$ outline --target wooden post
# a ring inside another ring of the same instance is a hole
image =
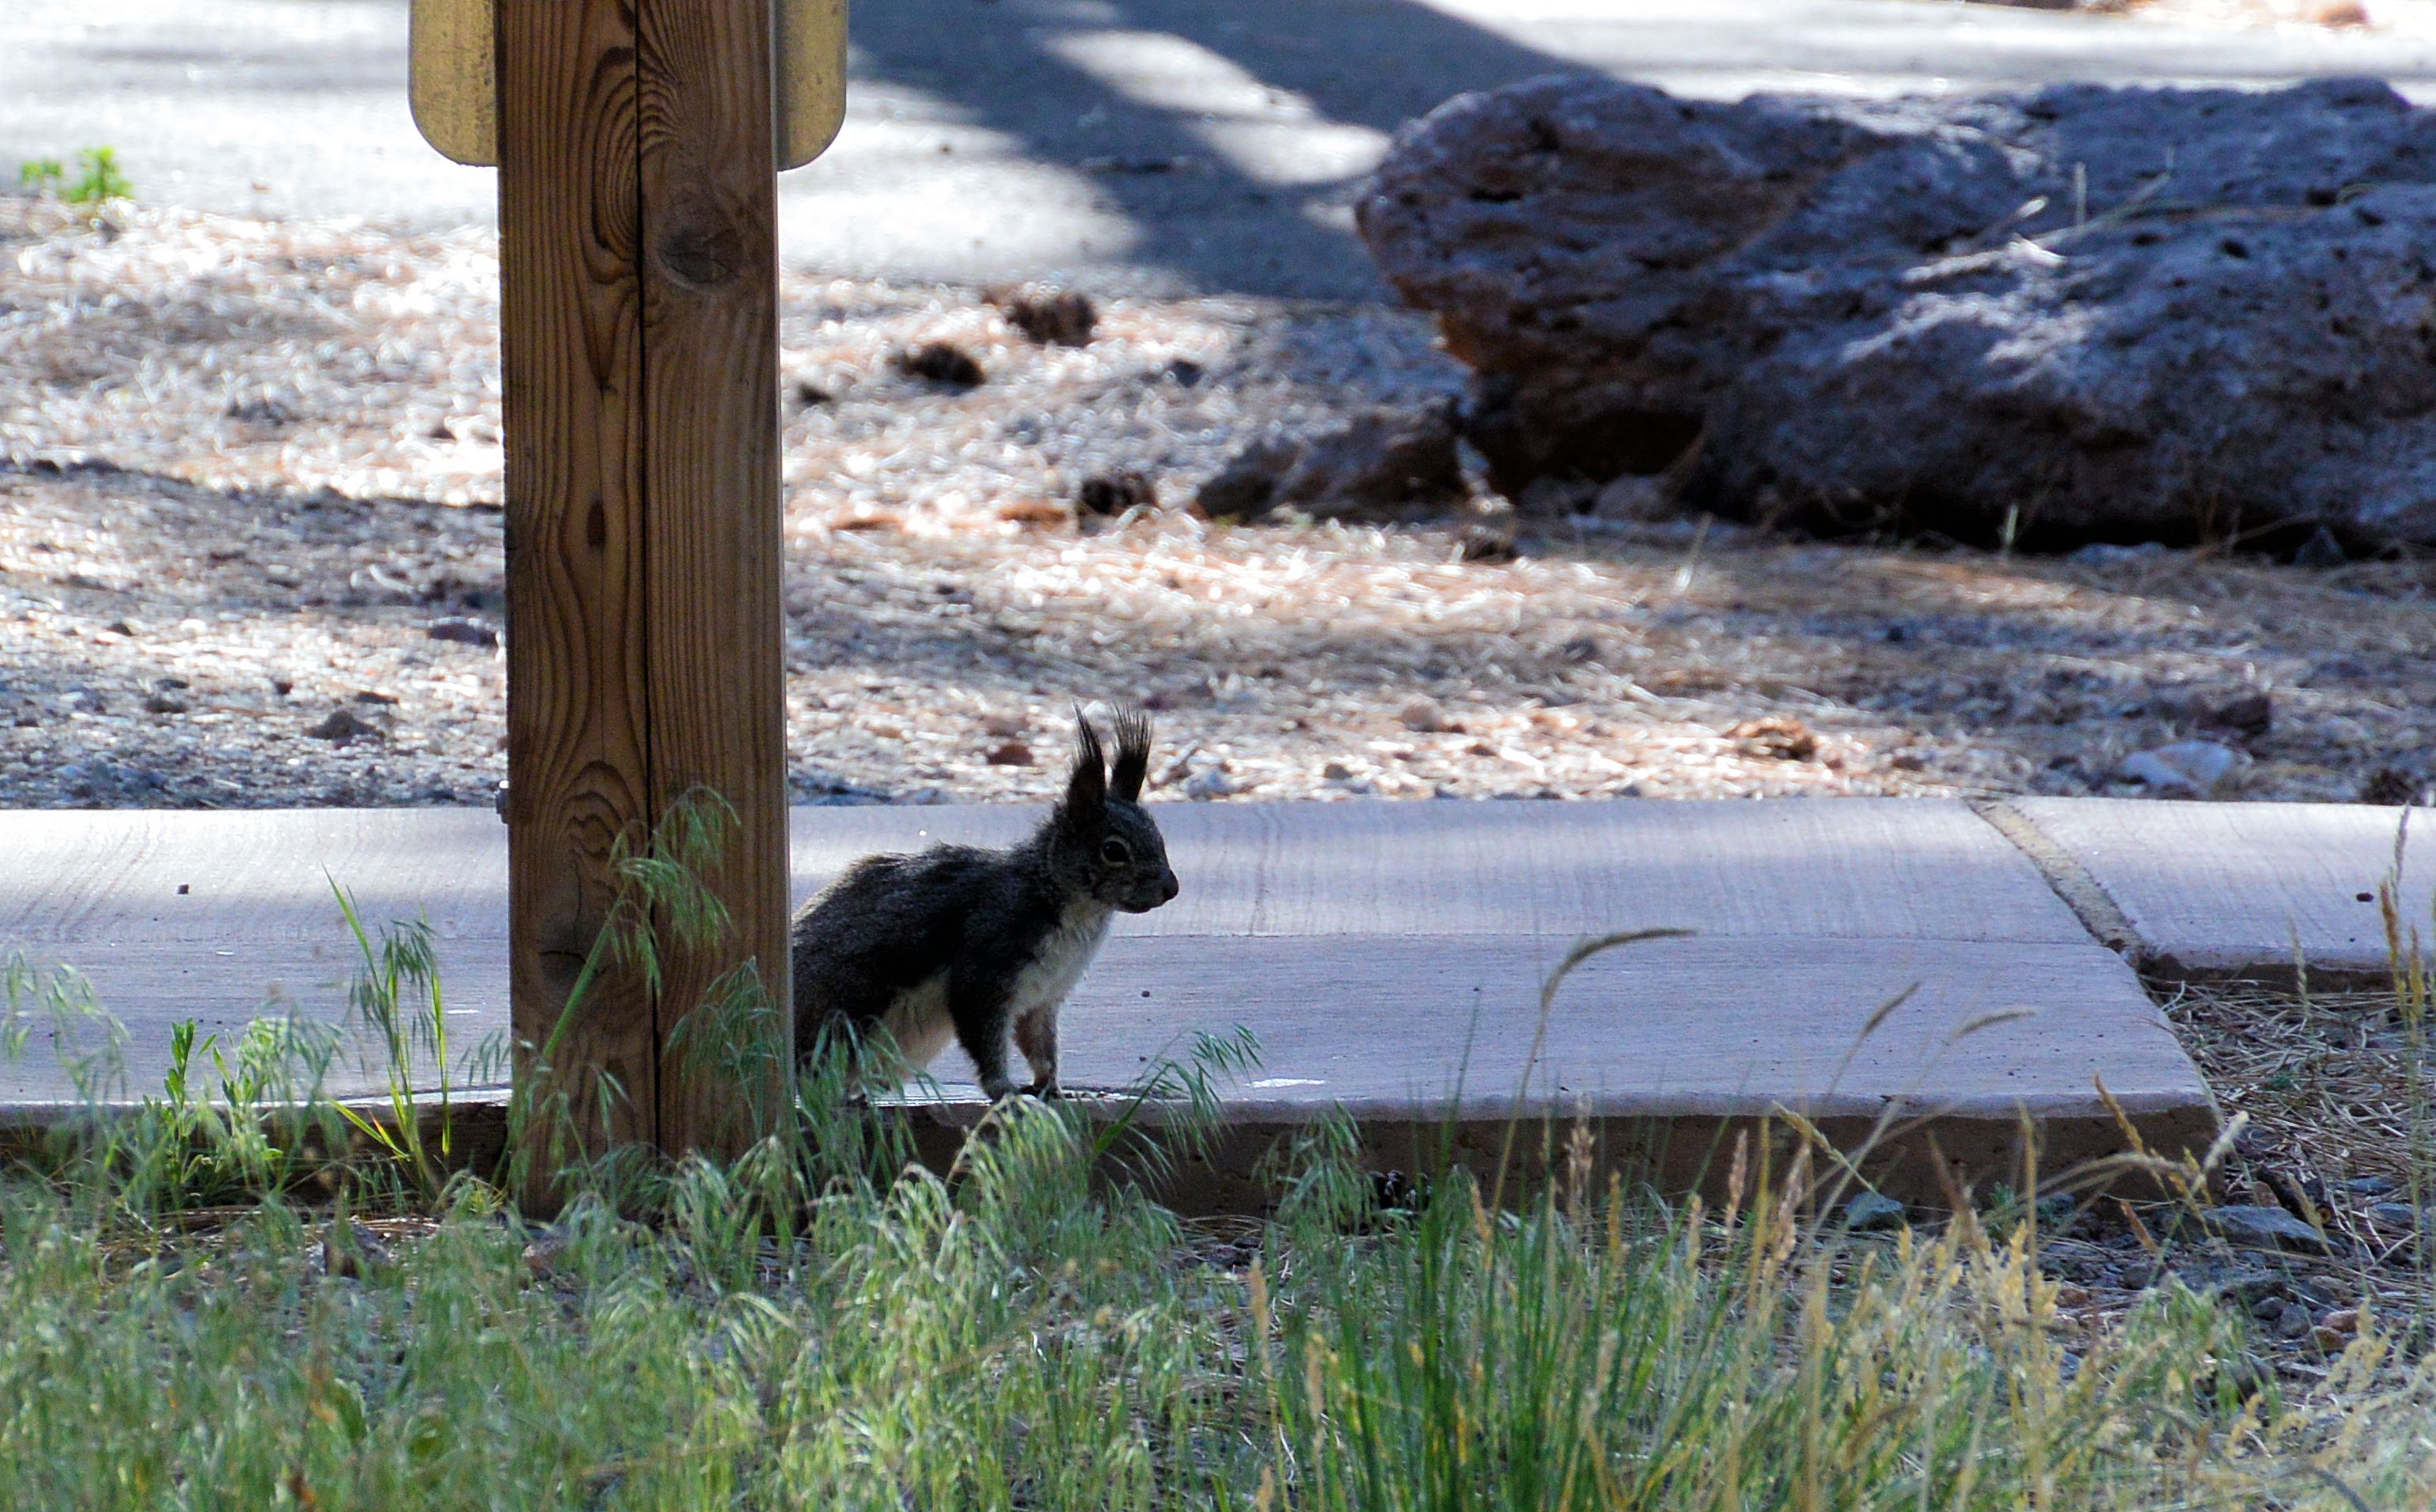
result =
[[[775,239],[770,0],[498,0],[496,30],[507,472],[512,993],[519,1086],[530,1086],[541,1047],[583,1153],[629,1142],[732,1155],[747,1134],[734,1071],[689,1075],[670,1040],[715,977],[748,961],[781,1011],[787,1002],[787,876],[776,380]],[[568,996],[613,908],[612,845],[641,843],[679,797],[706,788],[738,816],[708,881],[734,923],[718,948],[681,955],[663,932],[664,983],[655,996],[637,971],[607,972],[567,1014]],[[554,1172],[535,1164],[524,1195],[547,1203]]]

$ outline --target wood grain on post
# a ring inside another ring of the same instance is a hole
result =
[[[685,959],[670,974],[657,1012],[663,1060],[657,1098],[661,1147],[734,1152],[751,1130],[749,1099],[768,1099],[776,1084],[742,1088],[703,1034],[683,1035],[678,1022],[731,966],[750,961],[782,1011],[788,998],[788,853],[785,783],[774,121],[770,0],[645,0],[640,22],[640,169],[646,230],[642,280],[646,369],[643,394],[651,560],[644,604],[649,626],[652,804],[655,813],[702,789],[722,796],[738,817],[708,882],[728,908],[735,932],[723,949]]]
[[[502,0],[497,11],[503,359],[506,378],[512,1012],[521,1085],[531,1085],[537,1047],[548,1047],[548,1091],[564,1094],[581,1152],[642,1140],[670,1151],[723,1148],[703,1111],[736,1096],[688,1091],[663,1056],[673,1021],[730,963],[751,956],[784,1002],[785,858],[774,391],[775,261],[769,113],[769,0]],[[740,814],[712,883],[737,920],[737,936],[703,959],[682,959],[662,940],[669,974],[659,1002],[637,973],[604,972],[570,1014],[567,998],[613,908],[612,845],[642,843],[674,797],[699,786],[718,791]],[[547,1202],[549,1151],[536,1149],[525,1196]]]

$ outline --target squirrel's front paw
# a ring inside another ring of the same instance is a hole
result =
[[[1056,1100],[1064,1096],[1054,1077],[1038,1079],[1025,1089],[1030,1095],[1045,1101]]]
[[[983,1082],[981,1088],[985,1099],[993,1104],[1005,1101],[1021,1090],[1010,1080],[995,1082]]]

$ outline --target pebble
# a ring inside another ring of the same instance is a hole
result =
[[[1183,790],[1188,798],[1205,800],[1227,796],[1238,791],[1238,786],[1222,766],[1213,765],[1195,772],[1184,782]]]
[[[2150,561],[2166,554],[2170,548],[2158,542],[2146,542],[2130,546],[2103,543],[2093,543],[2080,547],[2069,554],[2069,560],[2094,565],[2110,565]]]
[[[367,1226],[349,1219],[345,1225],[346,1238],[342,1241],[335,1225],[325,1235],[322,1247],[323,1272],[333,1278],[345,1277],[365,1278],[370,1273],[386,1270],[394,1265],[395,1259],[388,1244]]]
[[[1904,1224],[1905,1209],[1903,1203],[1878,1192],[1864,1191],[1854,1195],[1845,1206],[1844,1219],[1847,1229],[1853,1232],[1867,1232],[1898,1228]]]
[[[379,739],[383,733],[378,726],[365,720],[347,707],[339,707],[304,732],[309,738],[342,744],[360,739]]]
[[[1439,733],[1454,728],[1447,719],[1440,704],[1432,698],[1421,696],[1407,701],[1397,713],[1398,721],[1405,728],[1418,733]]]
[[[1138,470],[1122,469],[1087,478],[1082,483],[1076,494],[1077,508],[1084,513],[1100,516],[1114,516],[1135,508],[1155,507],[1158,501],[1156,485],[1148,476]]]
[[[2380,1173],[2348,1179],[2344,1184],[2345,1190],[2355,1194],[2368,1196],[2380,1196],[2397,1190],[2399,1184],[2392,1177]]]
[[[426,625],[426,635],[430,639],[494,648],[499,644],[500,636],[496,628],[481,620],[470,617],[453,617],[434,620]]]
[[[2327,1239],[2305,1222],[2281,1208],[2252,1205],[2235,1205],[2205,1210],[2201,1216],[2209,1227],[2231,1243],[2254,1247],[2286,1247],[2321,1251],[2329,1247]]]
[[[2294,554],[2291,565],[2302,567],[2321,569],[2343,565],[2348,562],[2348,554],[2339,539],[2323,526],[2320,526]]]
[[[2114,770],[2119,780],[2138,783],[2154,792],[2183,796],[2204,796],[2214,791],[2245,759],[2241,753],[2213,740],[2186,740],[2137,753],[2125,758]]]
[[[2418,1214],[2408,1203],[2385,1201],[2373,1204],[2365,1208],[2364,1215],[2371,1223],[2383,1229],[2406,1231],[2415,1228],[2418,1223]]]

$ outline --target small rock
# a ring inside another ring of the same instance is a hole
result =
[[[372,689],[359,689],[353,696],[354,702],[360,704],[386,706],[394,706],[399,701],[395,695]]]
[[[2118,764],[2114,774],[2120,780],[2138,783],[2157,793],[2202,797],[2214,791],[2245,759],[2242,754],[2218,742],[2189,739],[2134,754]]]
[[[1458,536],[1458,555],[1463,562],[1489,565],[1504,565],[1517,560],[1519,554],[1512,531],[1496,526],[1475,523],[1465,527]]]
[[[1799,719],[1787,716],[1767,716],[1741,722],[1727,732],[1728,738],[1735,741],[1741,754],[1757,757],[1806,761],[1816,757],[1818,748],[1818,737]]]
[[[295,423],[300,417],[295,406],[285,396],[274,391],[266,393],[252,399],[231,402],[224,410],[228,418],[243,423],[282,426]]]
[[[1515,507],[1521,513],[1540,517],[1563,517],[1590,513],[1595,507],[1600,492],[1598,485],[1585,478],[1567,477],[1542,477],[1532,480],[1512,499]]]
[[[2303,568],[2323,569],[2345,565],[2348,561],[2348,554],[2339,539],[2323,526],[2319,526],[2314,532],[2293,554],[2292,565]]]
[[[2396,1232],[2409,1232],[2418,1226],[2418,1215],[2415,1209],[2407,1203],[2386,1201],[2371,1204],[2364,1209],[2363,1216],[2379,1228]]]
[[[146,698],[144,708],[153,714],[171,715],[183,714],[189,711],[189,705],[184,700],[166,690],[153,692]]]
[[[981,723],[985,734],[1001,739],[1014,739],[1025,735],[1030,727],[1029,716],[1019,711],[993,711],[983,714]]]
[[[1351,768],[1340,760],[1331,760],[1325,764],[1322,773],[1323,778],[1330,781],[1340,782],[1351,780],[1355,775]]]
[[[108,700],[98,689],[88,687],[79,687],[68,699],[69,706],[74,710],[90,714],[101,714],[108,712]]]
[[[2378,768],[2363,780],[2358,800],[2364,804],[2391,807],[2402,807],[2419,803],[2427,796],[2429,785],[2413,773],[2398,767],[2389,765]]]
[[[431,620],[424,629],[427,638],[484,647],[497,647],[500,638],[496,628],[479,619],[461,616]]]
[[[1087,478],[1077,491],[1077,507],[1085,513],[1112,517],[1137,507],[1156,507],[1157,500],[1156,486],[1147,476],[1136,470],[1122,470]]]
[[[1203,365],[1191,359],[1179,357],[1171,362],[1164,371],[1164,376],[1181,387],[1190,388],[1196,387],[1207,374]]]
[[[2274,1323],[2274,1330],[2278,1337],[2289,1341],[2297,1341],[2308,1337],[2316,1327],[2310,1309],[2304,1302],[2294,1301],[2282,1308],[2280,1318]]]
[[[2119,565],[2151,560],[2166,555],[2170,549],[2161,543],[2152,541],[2129,546],[2111,543],[2091,543],[2080,547],[2069,553],[2069,560],[2098,565]]]
[[[41,709],[30,701],[20,704],[14,714],[13,722],[14,726],[20,728],[30,728],[39,727],[42,721]]]
[[[1014,294],[1002,306],[1006,320],[1034,343],[1084,347],[1091,340],[1097,320],[1096,306],[1088,296],[1072,290],[1026,289]]]
[[[828,389],[809,379],[797,379],[792,388],[792,395],[798,407],[808,408],[834,404],[836,394]]]
[[[1678,512],[1671,487],[1663,477],[1626,474],[1611,479],[1597,492],[1590,512],[1603,519],[1639,522],[1672,518]]]
[[[1293,442],[1272,439],[1255,442],[1243,448],[1202,485],[1195,496],[1195,509],[1209,519],[1248,518],[1265,512],[1275,499],[1281,478],[1300,450]]]
[[[1863,1191],[1856,1194],[1845,1205],[1844,1218],[1846,1229],[1855,1233],[1895,1229],[1904,1224],[1905,1209],[1903,1203],[1875,1191]]]
[[[2393,1178],[2379,1173],[2348,1179],[2344,1184],[2345,1190],[2353,1194],[2364,1196],[2380,1196],[2397,1190],[2399,1185]]]
[[[2196,723],[2203,731],[2219,732],[2245,740],[2253,740],[2267,734],[2272,724],[2272,700],[2264,690],[2251,689],[2219,698],[2205,700],[2196,708]]]
[[[1195,502],[1210,518],[1249,517],[1278,508],[1295,508],[1321,519],[1453,501],[1467,495],[1452,415],[1443,404],[1413,408],[1370,408],[1357,413],[1337,428],[1300,440],[1265,439],[1249,443],[1200,490]]]
[[[989,764],[1004,766],[1031,766],[1034,761],[1034,754],[1029,746],[1020,740],[1010,739],[987,752],[986,759]]]
[[[344,745],[357,739],[380,739],[383,733],[377,725],[365,720],[350,708],[341,706],[304,732],[309,738]]]
[[[270,680],[271,687],[276,697],[285,698],[293,691],[293,683],[290,679],[275,677]]]
[[[560,1269],[566,1260],[568,1244],[566,1236],[553,1230],[546,1229],[536,1235],[523,1249],[521,1258],[529,1275],[537,1279],[547,1277]]]
[[[60,784],[77,796],[91,798],[116,798],[142,797],[165,791],[169,784],[160,773],[137,765],[115,762],[99,756],[60,769],[55,775]]]
[[[1398,721],[1406,729],[1419,733],[1440,733],[1459,728],[1447,720],[1442,708],[1436,701],[1426,696],[1418,696],[1407,701],[1398,712]]]
[[[1238,786],[1223,766],[1213,764],[1193,772],[1183,784],[1183,791],[1190,799],[1205,800],[1227,796],[1239,791]]]
[[[333,1278],[351,1277],[361,1279],[392,1267],[396,1261],[390,1246],[366,1225],[351,1219],[345,1223],[343,1234],[336,1225],[325,1235],[322,1247],[323,1273]]]
[[[2323,1252],[2330,1246],[2326,1238],[2307,1224],[2281,1208],[2253,1205],[2236,1205],[2207,1209],[2201,1214],[2203,1222],[2228,1243],[2250,1247],[2270,1248],[2284,1247]]]
[[[986,376],[983,367],[969,355],[950,342],[934,341],[900,353],[895,360],[896,369],[905,375],[958,389],[971,389],[983,384]]]
[[[2340,1337],[2353,1334],[2358,1331],[2360,1320],[2360,1310],[2355,1307],[2331,1310],[2318,1320],[2318,1327]]]

